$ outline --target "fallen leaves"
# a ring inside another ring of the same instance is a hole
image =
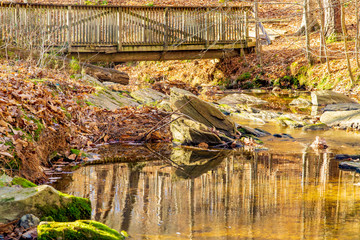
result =
[[[59,148],[74,148],[79,149],[101,143],[122,142],[129,142],[136,141],[140,135],[146,133],[159,121],[164,118],[166,114],[152,107],[145,106],[138,108],[126,107],[112,111],[86,105],[86,97],[95,92],[95,88],[77,81],[76,79],[71,78],[65,73],[50,69],[40,69],[28,62],[22,61],[13,62],[1,59],[0,64],[0,165],[9,164],[11,159],[17,159],[17,164],[21,163],[23,171],[27,169],[36,172],[40,163],[46,166],[48,154]],[[169,141],[170,137],[168,126],[150,134],[146,140],[150,142]],[[65,138],[62,144],[51,141],[56,137]],[[78,158],[72,154],[68,158],[74,160]],[[62,145],[65,141],[67,146]]]

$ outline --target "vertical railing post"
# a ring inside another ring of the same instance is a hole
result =
[[[67,13],[67,38],[68,52],[71,52],[71,42],[72,26],[72,21],[71,10],[71,6],[68,6]]]
[[[165,8],[164,15],[164,49],[167,49],[168,45],[168,8]]]
[[[15,39],[16,45],[20,45],[19,43],[20,31],[19,33],[20,29],[20,28],[19,24],[20,23],[19,10],[19,6],[20,5],[16,4],[15,11],[15,17],[14,15],[15,19],[14,18],[15,22]]]
[[[209,46],[209,17],[210,9],[208,8],[206,8],[205,13],[205,32],[206,30],[205,35],[205,47],[208,48]]]
[[[244,46],[247,47],[248,47],[249,30],[248,17],[248,9],[246,9],[245,12],[245,30],[244,28],[245,34],[245,42]]]
[[[118,27],[118,35],[117,33],[118,39],[118,51],[122,51],[122,37],[123,29],[122,12],[122,7],[118,7],[117,19],[119,20],[117,21]]]

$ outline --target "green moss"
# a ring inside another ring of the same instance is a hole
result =
[[[24,188],[27,188],[36,187],[37,185],[23,178],[19,177],[14,177],[11,183],[13,185],[19,185]]]
[[[38,233],[38,239],[41,240],[59,239],[76,240],[85,240],[89,239],[108,240],[114,240],[125,239],[125,235],[120,233],[115,230],[110,228],[103,224],[95,221],[89,220],[81,220],[79,221],[62,223],[58,222],[50,222],[39,225],[37,229]]]
[[[237,77],[237,81],[242,81],[247,80],[251,78],[251,73],[247,72],[244,73]]]
[[[43,216],[47,217],[51,217],[56,221],[60,222],[64,222],[73,221],[81,219],[90,219],[91,215],[91,203],[89,199],[77,197],[59,192],[60,196],[64,197],[69,198],[71,199],[70,203],[66,204],[62,203],[62,207],[56,206],[48,206],[40,208],[43,212]]]

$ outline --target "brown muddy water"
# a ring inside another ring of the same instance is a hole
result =
[[[239,122],[247,126],[261,128],[273,134],[287,133],[294,138],[278,138],[271,136],[263,138],[264,146],[260,149],[241,149],[230,151],[209,151],[166,147],[150,150],[146,147],[132,147],[119,145],[105,146],[103,152],[106,156],[106,164],[95,164],[81,167],[54,184],[57,189],[70,194],[91,199],[93,209],[92,218],[118,230],[126,230],[133,239],[316,239],[360,239],[360,175],[353,172],[339,170],[338,161],[333,158],[337,154],[360,154],[360,134],[338,130],[307,132],[282,127],[274,123],[260,124],[249,121]],[[309,146],[316,136],[323,136],[330,148],[317,152]],[[118,163],[125,160],[129,163]]]

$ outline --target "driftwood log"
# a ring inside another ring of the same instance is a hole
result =
[[[98,79],[99,81],[103,82],[108,81],[126,85],[129,83],[129,77],[127,73],[123,72],[110,68],[105,68],[86,63],[82,63],[84,64],[81,64],[82,68],[85,70],[86,74],[87,74]]]

